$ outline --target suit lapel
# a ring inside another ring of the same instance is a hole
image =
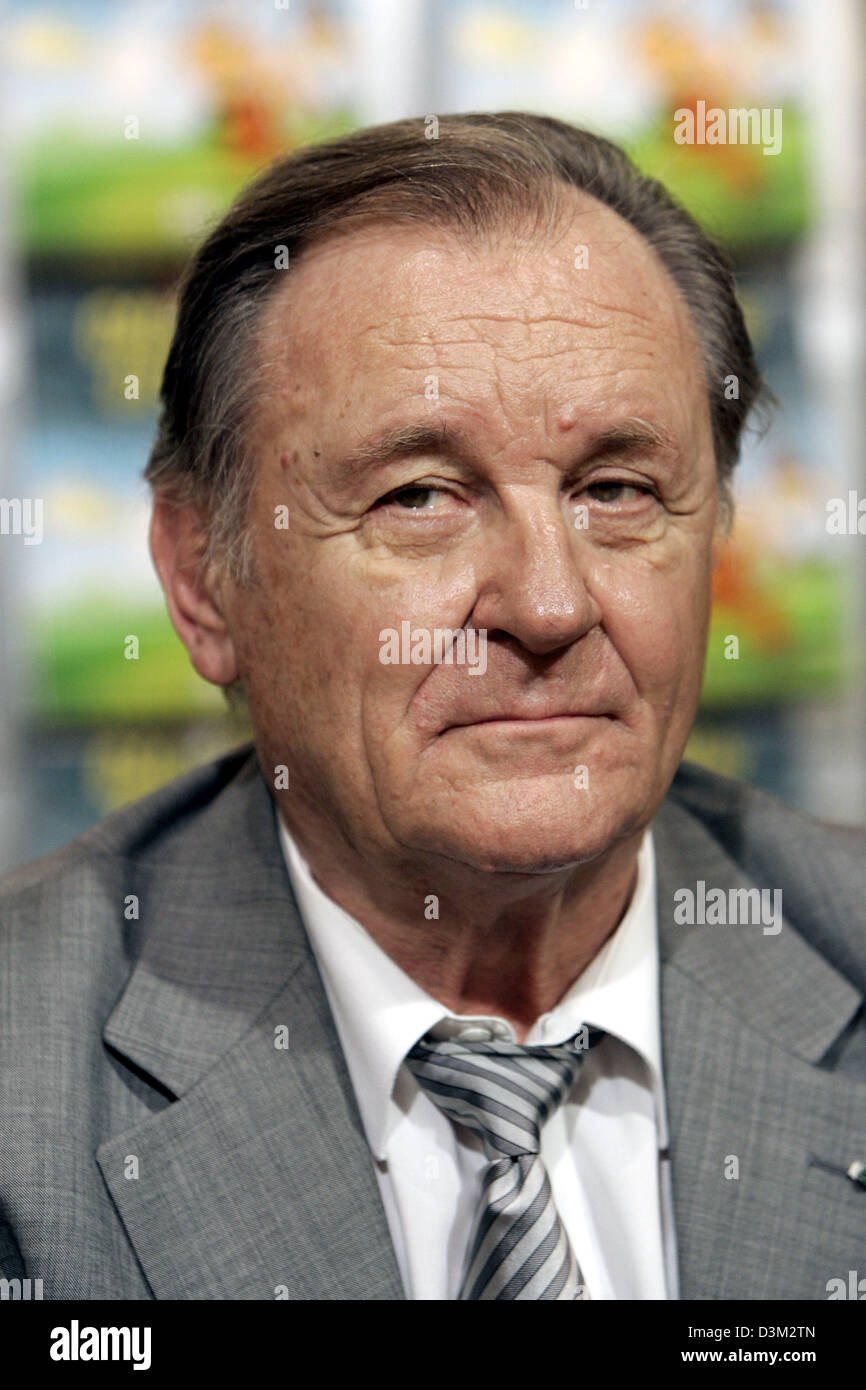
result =
[[[152,923],[133,974],[104,1031],[106,1043],[174,1100],[132,1128],[105,1141],[97,1153],[99,1166],[152,1290],[159,1299],[398,1299],[404,1296],[369,1149],[322,984],[292,897],[275,830],[273,803],[253,763],[173,841],[173,862],[160,853],[158,874],[147,874],[147,856],[138,851],[135,862],[146,866],[141,880],[142,916]]]
[[[697,878],[723,890],[754,886],[694,817],[668,801],[656,820],[663,1053],[682,1299],[825,1299],[827,1282],[859,1267],[866,1242],[866,1194],[845,1176],[851,1160],[866,1156],[866,1085],[817,1065],[853,1018],[862,999],[857,990],[795,933],[786,918],[778,935],[765,935],[760,925],[678,926],[673,922],[676,889],[695,888]]]

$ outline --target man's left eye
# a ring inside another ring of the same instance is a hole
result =
[[[594,500],[603,503],[611,503],[632,500],[634,496],[641,497],[649,494],[651,489],[640,484],[623,480],[612,479],[597,482],[588,485],[586,491]]]

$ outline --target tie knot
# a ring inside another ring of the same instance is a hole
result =
[[[405,1061],[422,1087],[448,1118],[479,1133],[489,1160],[539,1153],[541,1127],[568,1095],[587,1051],[603,1038],[603,1032],[583,1026],[569,1042],[554,1046],[527,1046],[503,1041],[465,1042],[454,1040],[421,1039],[410,1051]]]

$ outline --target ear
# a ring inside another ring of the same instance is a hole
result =
[[[179,503],[170,496],[158,494],[155,498],[150,528],[150,552],[166,596],[167,605],[173,626],[187,649],[194,669],[207,681],[220,686],[229,686],[237,679],[238,671],[233,644],[225,621],[221,589],[223,581],[214,566],[205,563],[207,537],[200,517],[194,506]]]

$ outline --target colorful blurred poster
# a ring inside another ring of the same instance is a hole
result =
[[[7,106],[14,115],[24,250],[29,254],[116,261],[118,257],[151,260],[182,255],[252,173],[282,151],[354,125],[353,73],[341,3],[242,5],[235,3],[88,0],[72,5],[12,3],[5,25],[10,84]]]
[[[30,292],[31,406],[22,441],[25,488],[43,499],[47,542],[28,554],[22,602],[33,682],[31,712],[53,723],[160,720],[222,711],[220,696],[196,677],[169,623],[147,551],[148,496],[140,477],[153,439],[159,384],[173,319],[172,287],[189,251],[252,175],[280,152],[353,126],[353,73],[341,3],[273,6],[87,2],[74,5],[13,4],[7,17],[8,108],[14,113],[17,232]],[[130,637],[137,642],[138,657],[129,658]]]

